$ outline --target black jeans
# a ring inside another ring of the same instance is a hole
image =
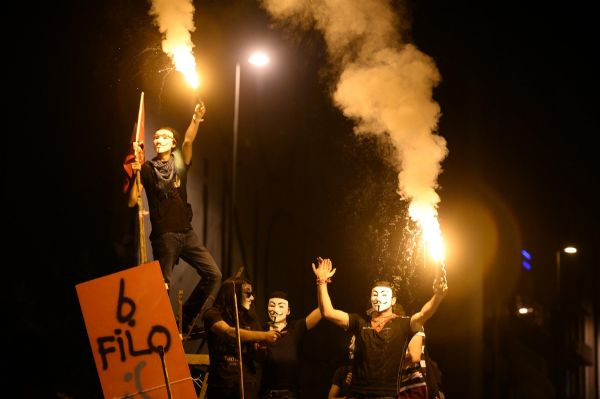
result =
[[[169,284],[174,266],[180,257],[200,274],[201,280],[191,293],[183,307],[184,316],[193,317],[197,312],[202,312],[212,305],[220,287],[222,274],[213,257],[196,234],[192,228],[182,233],[165,233],[152,240],[153,258],[159,261],[165,282]]]

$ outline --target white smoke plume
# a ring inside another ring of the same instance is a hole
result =
[[[388,135],[397,152],[393,162],[399,172],[398,191],[402,199],[410,201],[409,210],[411,217],[422,225],[432,223],[437,224],[437,208],[440,198],[436,191],[438,175],[442,172],[441,163],[448,153],[445,139],[436,133],[441,108],[432,98],[433,88],[440,82],[441,77],[432,58],[420,51],[414,44],[404,43],[398,29],[403,22],[387,0],[262,0],[262,5],[276,20],[294,24],[305,28],[314,27],[323,33],[331,63],[339,69],[339,77],[332,96],[335,105],[340,108],[344,115],[355,121],[355,133],[362,134]]]
[[[192,0],[151,0],[151,7],[149,14],[155,17],[155,22],[159,29],[159,33],[163,34],[162,50],[171,57],[177,70],[181,71],[192,86],[197,86],[198,82],[195,59],[192,52],[194,46],[191,39],[191,32],[195,31],[195,27],[193,18],[195,9]]]

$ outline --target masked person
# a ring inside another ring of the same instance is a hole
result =
[[[275,343],[283,334],[276,330],[262,331],[260,323],[257,318],[253,303],[254,297],[252,286],[248,280],[236,276],[223,282],[213,306],[204,313],[203,320],[207,333],[208,346],[210,362],[207,397],[211,399],[238,399],[240,395],[240,376],[239,355],[236,326],[239,321],[239,336],[241,343],[244,397],[248,399],[256,399],[258,394],[261,366],[266,343]],[[234,291],[237,302],[237,316],[236,313],[236,303],[234,299]]]
[[[269,318],[268,329],[272,331],[278,331],[284,334],[277,342],[268,344],[266,348],[266,354],[261,385],[261,398],[296,399],[301,397],[299,378],[301,358],[300,353],[305,333],[317,325],[321,318],[321,313],[318,308],[313,310],[309,315],[304,318],[288,321],[288,317],[291,313],[288,295],[282,291],[275,291],[268,296],[267,310]]]
[[[422,329],[425,322],[432,317],[447,293],[447,285],[444,280],[438,278],[434,281],[432,298],[423,305],[421,310],[409,317],[395,314],[392,307],[397,302],[391,284],[386,281],[376,281],[371,288],[371,304],[368,320],[355,313],[349,314],[333,307],[328,291],[327,285],[335,273],[331,260],[318,258],[317,265],[311,264],[316,277],[319,305],[324,318],[347,330],[356,336],[352,378],[348,398],[381,398],[398,397],[400,371],[404,368],[404,359],[408,344],[414,334]]]
[[[354,357],[355,340],[355,336],[352,334],[348,350],[348,362],[345,364],[338,367],[334,373],[334,374],[328,395],[328,399],[346,399],[352,379],[352,361]]]
[[[191,205],[187,201],[187,173],[192,161],[192,147],[205,112],[204,103],[196,105],[192,119],[186,131],[181,151],[177,150],[178,132],[170,127],[163,127],[154,132],[153,141],[156,156],[142,165],[136,161],[132,163],[133,181],[130,188],[128,206],[135,206],[143,188],[147,197],[152,228],[150,238],[154,259],[159,261],[165,283],[168,289],[173,269],[180,258],[193,267],[201,278],[200,282],[194,289],[183,306],[183,328],[189,328],[196,315],[210,307],[217,293],[222,276],[221,271],[210,253],[193,230],[191,225],[192,215]],[[134,175],[141,173],[141,186],[138,185]]]

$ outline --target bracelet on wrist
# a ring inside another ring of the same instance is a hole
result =
[[[330,278],[324,279],[317,278],[316,280],[316,284],[319,285],[331,283],[331,279]]]

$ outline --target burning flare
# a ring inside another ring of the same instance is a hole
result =
[[[443,262],[445,254],[444,253],[444,245],[436,209],[426,204],[421,206],[413,201],[409,207],[409,214],[412,220],[416,222],[422,230],[424,243],[429,252],[431,258],[438,263]]]
[[[173,60],[176,70],[180,71],[184,76],[186,80],[191,87],[195,89],[199,86],[199,79],[198,75],[196,71],[196,66],[195,59],[191,51],[191,48],[186,48],[184,46],[174,49],[172,54],[169,54]]]

